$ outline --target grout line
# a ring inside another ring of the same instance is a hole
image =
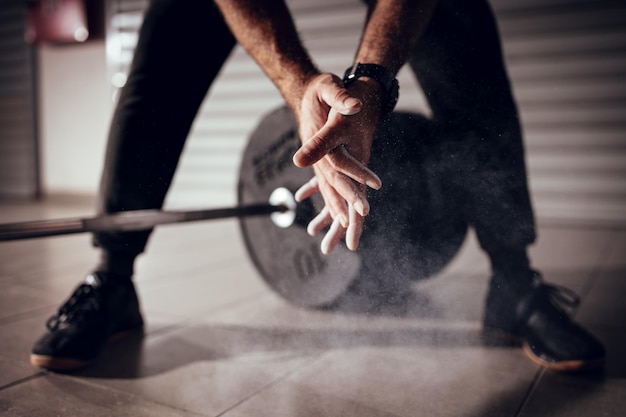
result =
[[[585,282],[583,286],[580,291],[580,299],[582,303],[599,279],[602,271],[605,267],[607,258],[609,257],[614,246],[615,238],[612,238],[606,244],[604,251],[600,252],[603,254],[591,271],[588,278]]]
[[[224,416],[229,412],[233,410],[237,407],[257,396],[261,393],[269,389],[288,378],[291,375],[302,368],[309,366],[315,362],[320,360],[321,358],[327,351],[322,351],[304,363],[295,366],[294,368],[279,376],[265,385],[259,388],[245,397],[233,404],[214,416],[215,417],[220,417]]]
[[[25,377],[9,383],[2,386],[0,386],[0,391],[8,389],[13,387],[30,381],[41,377],[46,375],[48,373],[44,371],[41,371],[37,373],[36,374]]]
[[[541,367],[536,373],[523,399],[515,413],[513,417],[520,417],[523,410],[529,402],[531,397],[534,393],[538,387],[539,383],[546,371],[546,368]]]
[[[200,417],[205,415],[176,406],[160,402],[160,401],[151,399],[130,391],[118,388],[116,386],[102,385],[87,378],[81,376],[77,376],[69,374],[60,374],[55,374],[57,377],[66,379],[78,384],[80,384],[96,390],[100,390],[108,392],[117,393],[141,400],[147,404],[155,404],[159,406],[181,412],[183,412],[185,416],[191,415]]]
[[[14,323],[23,320],[27,320],[39,316],[44,313],[48,312],[48,316],[49,315],[53,314],[57,307],[53,304],[49,304],[42,307],[35,308],[27,311],[10,315],[0,318],[0,326]]]
[[[163,334],[166,334],[183,330],[199,322],[203,322],[203,318],[195,315],[185,316],[173,317],[174,322],[152,331],[146,333],[146,337],[159,337]],[[234,300],[208,310],[201,316],[209,316],[213,313],[217,313],[234,308],[241,304],[247,303],[251,300],[258,299],[261,292],[257,292],[246,297]]]

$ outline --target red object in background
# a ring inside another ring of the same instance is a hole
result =
[[[86,41],[89,37],[89,32],[85,5],[83,0],[37,0],[28,10],[28,21],[26,35],[26,40],[31,43],[45,42],[60,43],[73,43]]]

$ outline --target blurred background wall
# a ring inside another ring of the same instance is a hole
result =
[[[524,126],[531,190],[539,221],[619,225],[626,224],[626,3],[622,0],[491,0],[500,26],[506,59]],[[106,0],[104,5],[105,37],[69,45],[40,44],[33,47],[23,43],[21,16],[24,0],[3,0],[0,5],[0,197],[5,198],[26,198],[54,193],[95,194],[102,165],[102,156],[117,85],[122,85],[132,54],[146,0]],[[248,136],[263,114],[282,104],[279,94],[240,47],[232,55],[206,100],[194,125],[183,159],[167,202],[169,207],[195,207],[234,204],[239,158]],[[289,0],[302,36],[321,69],[341,73],[351,62],[365,11],[359,0]],[[401,94],[399,109],[429,113],[416,81],[406,68],[400,72]]]

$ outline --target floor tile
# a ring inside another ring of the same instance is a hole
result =
[[[482,317],[485,297],[487,293],[489,278],[488,274],[481,273],[477,275],[459,274],[446,274],[435,277],[429,280],[416,283],[413,288],[415,292],[427,300],[432,307],[435,317],[442,319],[455,320],[465,320],[480,321]]]
[[[614,234],[610,229],[568,228],[545,226],[538,229],[538,238],[535,244],[530,247],[529,253],[532,264],[546,272],[553,270],[574,270],[580,268],[589,269],[601,264],[605,257],[606,252],[612,245]]]
[[[411,331],[434,334],[439,326],[443,330],[439,335],[449,334],[452,338],[456,331],[449,329],[457,327],[459,335],[472,334],[481,326],[479,322],[468,317],[464,312],[455,316],[441,312],[442,308],[436,305],[423,294],[415,293],[414,297],[409,297],[396,304],[381,307],[375,303],[376,309],[372,310],[366,307],[350,309],[307,309],[295,306],[270,291],[250,300],[227,309],[222,309],[198,320],[209,325],[218,325],[248,327],[249,331],[261,334],[265,332],[289,335],[288,339],[298,346],[316,346],[315,343],[321,343],[320,348],[327,348],[327,342],[357,339],[360,332],[368,339],[368,333],[392,335]]]
[[[27,364],[18,362],[14,360],[6,358],[0,355],[0,368],[3,372],[0,372],[0,397],[3,390],[8,388],[12,385],[25,380],[39,376],[43,371],[35,369]]]
[[[219,220],[208,222],[198,222],[165,226],[161,228],[157,228],[149,240],[146,250],[138,259],[136,266],[136,279],[140,282],[148,282],[162,280],[174,280],[191,275],[193,271],[205,269],[209,274],[213,270],[224,265],[244,263],[248,259],[240,235],[238,223],[234,220]]]
[[[142,304],[148,311],[155,311],[185,317],[207,314],[211,311],[239,300],[246,299],[254,295],[268,290],[260,280],[256,272],[248,264],[226,266],[217,271],[198,271],[189,278],[181,280],[160,281],[159,285],[150,286],[144,290],[141,282],[137,285]]]
[[[605,367],[602,374],[608,379],[612,379],[626,381],[626,358],[623,353],[626,351],[626,333],[623,328],[619,329],[606,327],[594,326],[588,326],[588,330],[592,332],[604,345],[606,349]],[[626,391],[623,393],[626,395]]]
[[[455,256],[441,272],[441,274],[455,274],[459,275],[464,274],[472,275],[479,274],[486,274],[490,271],[489,260],[480,247],[474,231],[470,228],[468,231],[465,241]]]
[[[286,380],[282,380],[225,415],[232,416],[270,415],[277,416],[338,415],[347,416],[393,416],[445,415],[456,416],[470,403],[471,416],[512,415],[521,402],[536,369],[517,348],[484,348],[479,336],[480,326],[478,321],[429,317],[419,314],[404,316],[345,313],[321,310],[305,310],[290,305],[276,296],[269,295],[230,310],[224,310],[203,321],[212,326],[225,326],[235,332],[240,328],[247,340],[241,345],[260,351],[282,349],[295,353],[308,353],[312,350],[324,351],[324,359],[296,372]],[[456,401],[448,398],[450,392],[468,391],[466,385],[477,388]],[[472,370],[481,376],[478,381]]]
[[[49,238],[36,239],[13,242],[0,242],[0,280],[8,280],[25,285],[30,285],[37,289],[48,282],[55,282],[59,279],[71,278],[75,281],[80,280],[88,270],[87,268],[93,268],[97,260],[97,252],[91,247],[90,238],[86,235],[74,235]],[[76,275],[79,270],[81,275]]]
[[[591,416],[622,417],[626,408],[626,379],[605,379],[601,377],[575,376],[552,374],[546,374],[533,394],[530,400],[521,413],[519,417],[586,417]]]
[[[623,301],[626,296],[626,280],[624,280],[626,268],[595,271],[597,276],[583,300],[576,314],[576,320],[582,324],[604,344],[607,351],[605,373],[607,377],[626,378],[626,359],[623,354],[626,349],[626,308]]]
[[[0,292],[0,323],[12,317],[20,316],[26,313],[40,311],[48,304],[46,298],[41,296],[30,289],[19,285],[12,285]]]
[[[294,352],[281,346],[281,334],[269,335],[261,342],[254,338],[259,332],[252,328],[215,326],[192,326],[146,339],[134,358],[129,357],[128,349],[121,347],[120,351],[110,350],[96,365],[76,374],[92,384],[135,394],[142,398],[179,409],[210,415],[217,415],[239,403],[243,399],[250,397],[309,361],[317,352]]]
[[[462,349],[446,346],[409,348],[388,346],[384,349],[366,347],[332,350],[308,367],[297,370],[294,374],[247,401],[225,416],[253,416],[262,415],[303,417],[324,415],[359,416],[497,416],[512,415],[523,399],[528,385],[535,372],[535,367],[521,358],[519,350],[487,350],[480,348],[466,347]]]
[[[201,415],[161,405],[121,391],[102,388],[71,378],[50,374],[0,391],[0,414],[15,417],[46,417],[52,415],[104,417],[116,416],[141,417],[173,417],[196,416]]]
[[[626,269],[626,230],[621,229],[616,231],[615,231],[613,241],[611,246],[607,253],[606,258],[603,263],[603,266],[608,269]]]
[[[582,303],[577,314],[578,319],[590,324],[613,327],[622,331],[626,331],[626,286],[626,267],[622,269],[612,270],[596,271],[597,276]]]
[[[32,346],[35,341],[45,330],[45,323],[49,316],[49,313],[38,313],[38,314],[17,320],[0,324],[0,333],[2,336],[0,339],[0,348],[1,356],[7,359],[16,361],[21,364],[29,365],[29,357]]]
[[[63,219],[73,217],[82,217],[93,216],[95,212],[95,196],[89,195],[50,195],[36,201],[24,200],[26,201],[2,201],[0,208],[0,223],[22,222],[55,219]]]

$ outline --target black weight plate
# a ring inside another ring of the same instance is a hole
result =
[[[322,255],[319,248],[323,235],[311,238],[306,232],[306,224],[322,207],[321,196],[299,205],[295,224],[285,230],[275,226],[269,218],[260,217],[240,218],[241,227],[248,251],[256,266],[269,286],[293,304],[307,306],[329,305],[345,292],[354,290],[385,293],[402,292],[412,280],[429,277],[440,271],[456,253],[464,240],[467,229],[451,193],[446,192],[446,171],[438,171],[439,142],[432,121],[411,113],[393,113],[378,129],[369,166],[383,179],[383,189],[369,192],[371,214],[367,217],[359,251],[351,252],[341,244],[328,256]],[[294,118],[288,108],[281,108],[266,116],[253,133],[243,156],[239,176],[239,205],[267,201],[274,188],[285,187],[293,192],[314,175],[312,169],[299,169],[292,164],[292,157],[300,143]]]
[[[288,228],[280,228],[273,223],[270,216],[248,217],[240,218],[242,234],[250,256],[265,282],[276,292],[292,303],[302,306],[317,307],[329,304],[345,292],[360,270],[360,257],[340,244],[331,255],[325,256],[319,250],[323,236],[310,237],[306,232],[306,225],[322,207],[321,197],[316,197],[298,206],[296,223]],[[293,193],[314,175],[312,169],[299,169],[292,162],[292,157],[300,143],[295,121],[289,109],[281,108],[266,116],[253,133],[243,155],[239,175],[238,198],[240,205],[269,201],[270,194],[277,188],[284,187]]]
[[[458,251],[465,239],[468,227],[455,196],[449,186],[449,167],[439,161],[445,151],[442,145],[449,138],[442,138],[434,123],[422,116],[406,112],[394,112],[378,129],[374,141],[369,167],[380,176],[384,186],[378,191],[369,191],[368,196],[372,212],[367,218],[359,252],[364,261],[356,289],[368,288],[369,292],[377,291],[384,295],[404,292],[412,281],[434,276],[446,266]]]

